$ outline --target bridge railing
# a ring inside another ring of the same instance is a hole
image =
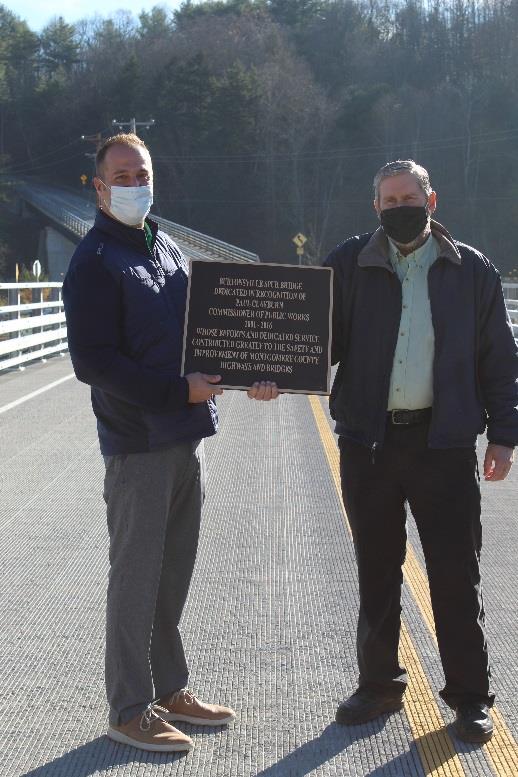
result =
[[[45,360],[48,355],[67,352],[67,331],[62,298],[62,282],[29,282],[27,283],[0,283],[0,296],[7,304],[0,304],[0,372],[15,367],[23,370],[26,363],[36,360]]]
[[[162,230],[179,242],[181,248],[192,258],[205,258],[212,257],[218,259],[247,262],[259,262],[258,255],[168,220],[151,214],[151,218],[157,222]],[[91,220],[81,218],[60,204],[48,198],[44,191],[40,191],[25,181],[18,181],[14,185],[24,199],[54,222],[62,225],[72,233],[80,238],[84,237],[91,227]]]
[[[26,201],[32,205],[38,210],[46,215],[50,220],[60,224],[65,227],[75,235],[81,238],[84,237],[92,225],[91,221],[86,220],[79,217],[61,205],[49,199],[44,193],[33,188],[25,182],[16,182],[16,188]]]
[[[181,243],[185,243],[192,247],[197,248],[206,253],[212,254],[215,258],[235,261],[252,262],[258,262],[260,258],[256,254],[237,247],[215,238],[203,234],[191,229],[151,214],[151,218],[156,221],[162,230]]]
[[[0,372],[15,367],[22,369],[26,363],[36,360],[44,360],[48,356],[58,353],[63,354],[68,350],[66,322],[62,299],[62,282],[28,282],[26,283],[0,283]],[[515,338],[518,343],[518,283],[503,283],[507,308],[511,317]]]

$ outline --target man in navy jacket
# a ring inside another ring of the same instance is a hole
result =
[[[338,723],[358,724],[401,708],[407,677],[398,659],[402,573],[406,543],[406,502],[413,512],[425,556],[438,642],[446,680],[441,696],[456,712],[455,730],[460,738],[473,742],[486,742],[492,734],[490,677],[479,566],[481,544],[480,491],[475,447],[477,435],[487,430],[488,443],[484,463],[484,478],[489,481],[503,480],[509,472],[518,440],[518,357],[497,271],[480,252],[453,239],[445,228],[431,218],[437,203],[426,170],[410,160],[387,163],[374,179],[374,206],[381,224],[374,233],[348,239],[333,251],[325,263],[334,269],[333,363],[339,363],[329,403],[339,437],[342,493],[354,540],[359,575],[360,607],[357,636],[359,687],[337,710]]]
[[[100,206],[94,225],[74,253],[63,287],[70,353],[77,377],[90,385],[101,450],[106,466],[104,489],[110,539],[110,566],[106,627],[106,684],[110,713],[109,737],[148,751],[167,752],[192,749],[192,740],[168,722],[185,721],[199,725],[220,726],[236,717],[230,708],[201,701],[187,688],[188,670],[178,625],[188,590],[196,556],[203,492],[203,438],[216,433],[217,418],[214,395],[220,393],[219,376],[194,373],[181,377],[181,355],[187,284],[187,263],[175,243],[147,217],[152,201],[152,162],[146,146],[136,135],[121,134],[108,139],[97,153],[95,185]],[[248,397],[266,401],[278,395],[275,383],[254,383]]]

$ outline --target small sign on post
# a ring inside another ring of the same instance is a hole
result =
[[[83,186],[83,188],[86,184],[88,179],[86,175],[84,174],[83,173],[80,177],[81,182]]]
[[[301,263],[301,257],[305,254],[304,246],[307,241],[307,237],[302,233],[300,232],[292,238],[292,242],[294,242],[296,246],[296,251],[298,258],[298,262],[300,266]]]

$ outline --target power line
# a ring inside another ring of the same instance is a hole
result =
[[[42,159],[60,152],[69,147],[72,146],[78,142],[77,138],[72,141],[56,148],[50,151],[44,153],[32,158],[32,159],[22,163],[14,164],[10,167],[3,169],[10,170],[16,168],[24,167],[28,166],[32,166],[34,162],[37,162]]]
[[[365,156],[379,153],[386,149],[406,149],[410,146],[418,144],[421,149],[448,148],[454,148],[462,144],[469,138],[467,134],[445,138],[440,138],[418,141],[414,140],[366,146],[353,146],[346,148],[327,149],[323,151],[287,152],[275,154],[243,154],[221,155],[214,154],[160,155],[153,155],[153,159],[181,161],[237,161],[257,161],[268,160],[281,161],[285,159],[290,160],[296,157],[300,159],[345,158],[352,157],[357,158],[359,152],[366,152]],[[470,143],[497,142],[509,139],[508,137],[518,133],[518,128],[499,130],[475,134],[470,137]]]
[[[39,165],[32,165],[26,169],[22,166],[18,166],[8,167],[1,170],[2,174],[7,173],[9,174],[20,175],[28,174],[34,171],[44,169],[50,167],[55,167],[59,164],[76,159],[83,156],[83,152],[78,152],[76,154],[56,160],[52,160]]]
[[[437,138],[426,141],[413,141],[365,146],[354,146],[340,149],[336,148],[324,151],[309,151],[301,153],[287,153],[269,155],[263,154],[205,155],[153,155],[153,161],[158,162],[177,161],[212,164],[220,162],[242,163],[247,162],[259,163],[272,161],[276,163],[289,162],[296,158],[302,161],[333,161],[365,158],[382,154],[387,150],[406,152],[417,144],[420,151],[435,150],[444,150],[458,148],[468,139],[467,135]],[[79,139],[74,140],[35,157],[31,160],[5,167],[3,172],[22,173],[40,169],[76,158],[79,154],[39,165],[33,163],[52,156],[77,143]],[[518,127],[505,130],[498,130],[472,135],[469,141],[474,145],[498,143],[509,139],[518,133]],[[129,122],[111,121],[121,128],[128,126],[132,129],[135,120],[135,127],[140,126],[152,127],[155,123],[152,119],[147,122],[139,122],[132,118]],[[103,134],[100,132],[90,136],[80,136],[85,140],[96,139]]]

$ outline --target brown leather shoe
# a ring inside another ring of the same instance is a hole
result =
[[[161,715],[157,714],[157,710],[161,712],[160,708],[151,703],[142,714],[137,716],[127,723],[118,726],[112,725],[108,728],[107,736],[114,741],[132,746],[142,750],[156,752],[166,752],[189,751],[193,749],[194,745],[192,739],[165,721]]]
[[[236,716],[234,711],[228,707],[203,702],[196,697],[193,692],[184,687],[167,697],[162,698],[158,703],[160,709],[159,713],[164,720],[188,722],[195,725],[210,726],[218,726],[227,724],[234,720]]]

